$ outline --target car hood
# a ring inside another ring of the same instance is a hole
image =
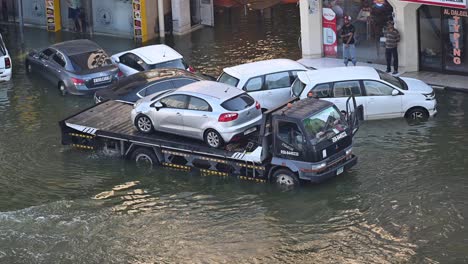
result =
[[[402,77],[401,79],[406,83],[408,87],[408,91],[413,92],[421,93],[426,94],[431,93],[433,92],[433,88],[424,82],[420,80],[412,78],[410,78]]]

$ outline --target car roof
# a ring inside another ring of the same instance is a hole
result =
[[[298,76],[301,81],[306,84],[311,84],[326,83],[340,81],[352,80],[373,79],[381,79],[378,73],[375,68],[364,66],[354,66],[352,67],[337,67],[322,69],[314,70],[310,70],[303,72],[298,73]]]
[[[319,112],[328,107],[333,106],[333,103],[328,101],[314,98],[304,98],[306,99],[298,100],[291,104],[283,106],[283,107],[278,109],[272,113],[272,115],[279,116],[287,116],[287,118],[291,118],[299,120],[303,120],[309,117],[314,114]]]
[[[145,63],[150,64],[154,64],[183,58],[183,56],[169,46],[162,44],[156,45],[151,45],[138,48],[128,51],[140,57]],[[121,53],[125,54],[126,52]]]
[[[237,88],[230,85],[213,81],[198,81],[200,82],[195,82],[184,86],[176,90],[177,93],[192,94],[196,94],[201,97],[221,100],[225,100],[236,96],[245,93],[243,90]]]
[[[223,71],[232,76],[239,79],[248,79],[252,77],[277,72],[292,70],[306,70],[306,67],[299,63],[295,61],[288,59],[271,59],[269,60],[265,60],[248,63],[226,68],[223,69]]]
[[[67,55],[74,55],[83,53],[87,52],[91,52],[102,49],[99,45],[92,41],[87,39],[80,39],[76,40],[72,40],[59,43],[52,45],[51,47],[58,50],[63,53]]]

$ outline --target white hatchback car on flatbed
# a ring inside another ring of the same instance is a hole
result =
[[[219,76],[217,81],[234,86],[245,91],[260,103],[263,110],[270,109],[280,105],[291,99],[290,88],[297,76],[298,72],[308,70],[305,66],[295,61],[287,59],[272,59],[248,63],[223,69],[223,73]]]
[[[118,53],[111,56],[111,59],[113,63],[117,64],[121,72],[126,76],[139,72],[159,68],[175,68],[187,70],[191,72],[194,72],[193,68],[184,61],[183,56],[169,46],[162,44],[150,45]]]
[[[11,79],[12,71],[12,62],[3,40],[1,33],[0,35],[0,81],[8,81]]]
[[[337,67],[304,72],[298,73],[298,77],[292,86],[291,93],[301,99],[309,97],[317,97],[332,102],[342,111],[346,111],[346,101],[350,95],[354,95],[356,99],[357,105],[363,105],[364,120],[371,120],[404,117],[411,119],[426,119],[433,116],[437,113],[437,103],[433,88],[421,81],[414,78],[396,77],[371,67]]]

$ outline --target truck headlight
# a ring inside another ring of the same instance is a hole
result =
[[[327,163],[326,165],[326,162],[322,162],[324,163],[321,163],[317,165],[312,165],[312,170],[318,171],[316,170],[321,170],[326,167]]]
[[[348,156],[352,154],[352,148],[351,148],[347,150],[346,151],[346,156]]]

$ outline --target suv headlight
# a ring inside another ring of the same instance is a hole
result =
[[[435,93],[433,90],[431,93],[427,93],[423,94],[426,98],[426,100],[433,100],[435,97]]]

